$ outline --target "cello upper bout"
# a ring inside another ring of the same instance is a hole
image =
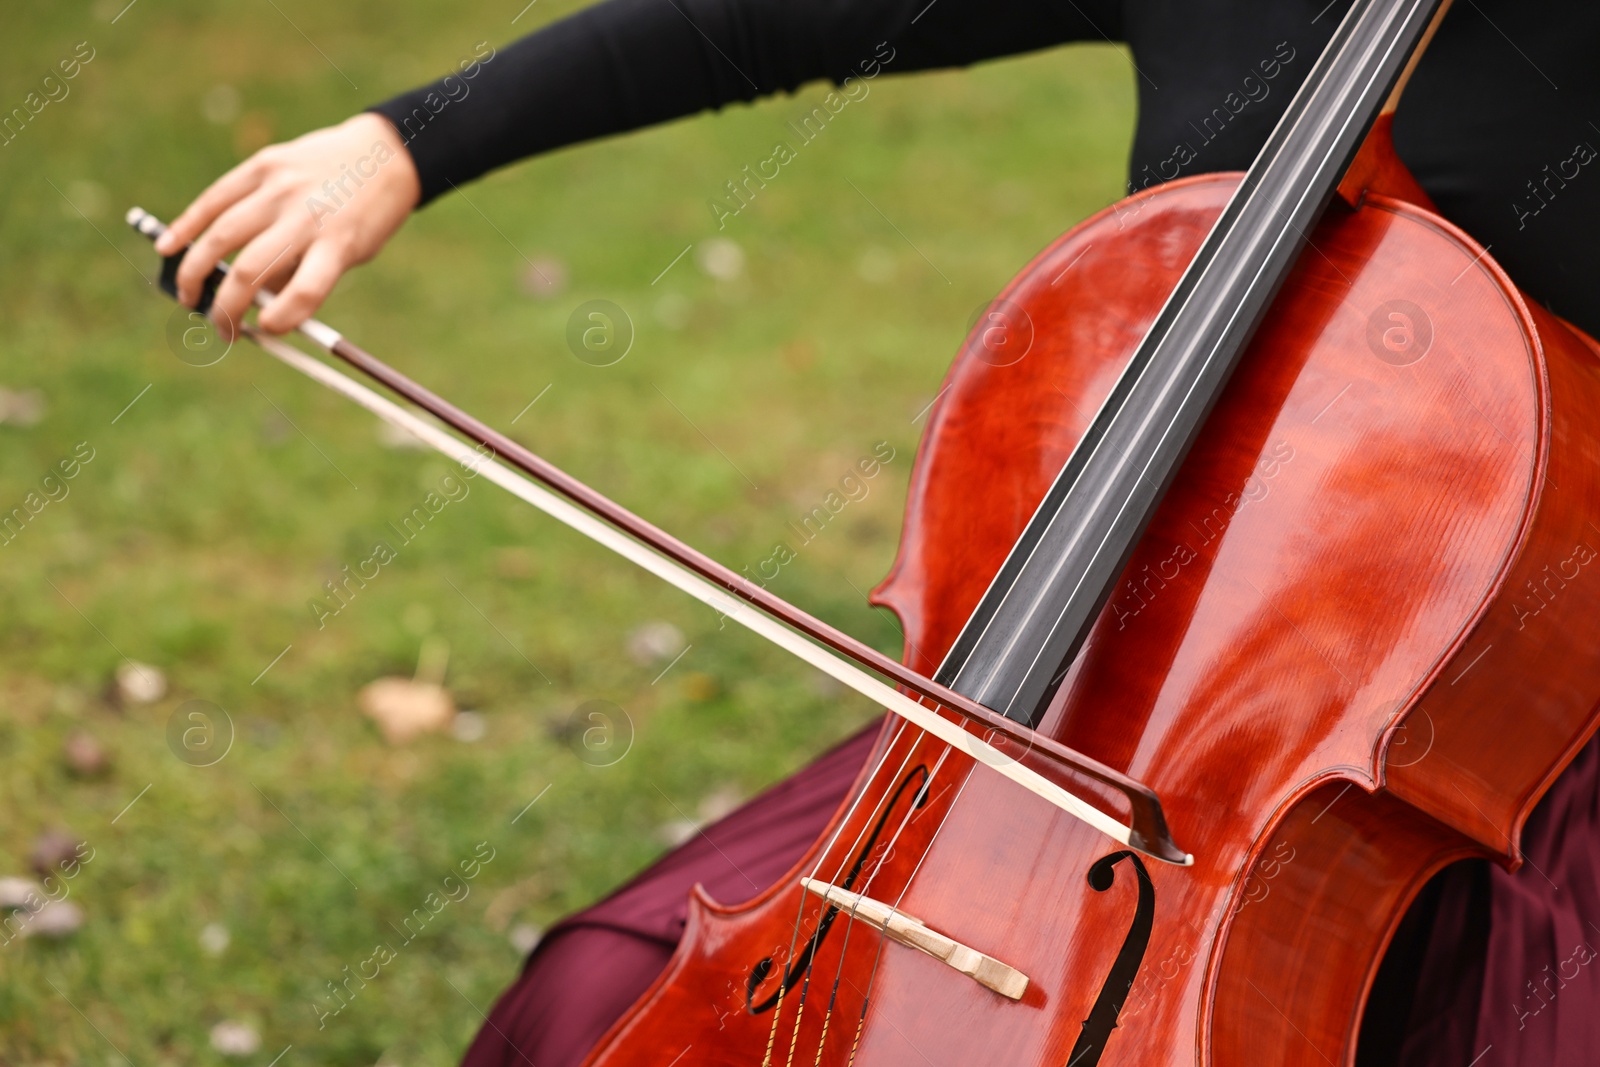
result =
[[[1237,185],[1237,174],[1206,174],[1151,187],[1100,211],[1051,243],[1002,290],[967,337],[942,382],[915,459],[898,554],[888,576],[873,590],[873,603],[893,609],[905,626],[905,662],[925,674],[934,672],[1056,474],[1060,470]]]

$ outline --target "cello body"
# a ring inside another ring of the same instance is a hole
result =
[[[1536,801],[1594,731],[1600,682],[1600,446],[1600,347],[1524,298],[1479,245],[1421,205],[1376,195],[1329,208],[1200,434],[1040,726],[1041,731],[1155,788],[1193,867],[1148,862],[928,737],[889,725],[845,808],[793,874],[750,901],[732,907],[695,892],[685,935],[668,969],[590,1054],[589,1067],[832,1065],[1343,1065],[1353,1062],[1365,998],[1394,929],[1423,883],[1450,861],[1482,855],[1516,868],[1518,833]],[[874,597],[903,620],[908,665],[931,675],[1227,201],[1239,177],[1210,174],[1147,190],[1085,221],[1047,248],[1007,287],[961,349],[932,412],[915,466],[899,558]],[[893,942],[800,888],[807,874],[877,899],[1028,976],[1020,1000],[1001,996],[930,955]],[[1108,812],[1117,802],[1085,788]]]

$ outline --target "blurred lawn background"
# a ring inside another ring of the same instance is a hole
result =
[[[306,603],[450,471],[434,455],[384,445],[374,419],[242,343],[214,367],[180,363],[164,338],[172,305],[150,285],[156,257],[120,220],[134,203],[168,219],[208,182],[258,147],[332,122],[581,5],[506,3],[105,0],[13,8],[0,39],[0,112],[19,105],[83,41],[95,56],[0,154],[0,387],[41,394],[43,411],[0,425],[0,511],[17,506],[82,441],[95,457],[0,553],[0,874],[25,876],[39,835],[59,829],[94,850],[69,888],[84,925],[66,938],[14,937],[0,948],[0,1064],[253,1063],[368,1065],[453,1064],[521,959],[513,941],[613,887],[697,821],[777,780],[875,716],[743,633],[480,480],[320,631]],[[1133,115],[1133,77],[1122,51],[1086,46],[955,72],[878,79],[718,234],[707,201],[771,150],[828,86],[560,153],[501,172],[415,216],[380,259],[344,280],[321,317],[488,422],[513,431],[535,450],[731,566],[752,567],[881,440],[897,457],[773,583],[774,590],[887,651],[899,652],[896,624],[863,600],[891,563],[923,412],[977,309],[1047,241],[1119,195]],[[379,675],[411,675],[424,642],[450,650],[445,685],[487,728],[475,743],[444,733],[392,747],[356,708],[355,692]],[[329,987],[356,969],[484,841],[495,859],[334,1018]],[[579,362],[564,342],[569,314],[594,297],[620,304],[638,332],[628,357],[605,369]],[[168,750],[167,719],[194,698],[226,708],[237,736],[221,763],[192,768]],[[631,749],[608,768],[580,759],[572,715],[585,700],[611,700],[631,719]],[[123,657],[158,666],[169,682],[161,700],[126,706],[108,696]],[[88,735],[110,755],[107,774],[73,776],[62,753],[73,734]],[[260,1034],[258,1052],[226,1062],[208,1035],[227,1020]],[[636,648],[641,626],[673,625],[690,647],[679,662]],[[528,258],[567,279],[557,292],[530,293]]]

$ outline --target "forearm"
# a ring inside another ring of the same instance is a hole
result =
[[[1115,0],[1085,0],[1060,10],[1040,0],[759,0],[605,0],[494,52],[485,47],[456,73],[375,107],[400,130],[422,179],[422,203],[501,165],[552,149],[799,87],[822,77],[842,84],[847,78],[958,65],[1077,39],[1118,35]]]

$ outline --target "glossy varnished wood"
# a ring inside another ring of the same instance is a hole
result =
[[[1532,803],[1592,729],[1600,661],[1582,653],[1600,639],[1600,533],[1587,524],[1600,497],[1599,362],[1591,345],[1524,302],[1480,247],[1423,209],[1370,195],[1358,211],[1336,206],[1319,228],[1162,505],[1042,726],[1052,736],[1156,788],[1195,866],[1149,865],[1157,906],[1148,949],[1101,1064],[1344,1064],[1352,1057],[1362,998],[1394,924],[1426,876],[1451,859],[1482,853],[1515,863],[1514,838]],[[884,772],[861,781],[858,807],[836,819],[837,839],[759,899],[732,908],[698,897],[672,967],[590,1058],[593,1065],[1065,1064],[1133,920],[1138,884],[1125,864],[1104,893],[1086,883],[1088,867],[1115,849],[1100,835],[957,755],[945,758],[920,809],[905,788],[856,888],[1027,974],[1028,993],[1013,1003],[932,959],[839,917],[808,974],[776,1011],[746,1012],[746,979],[760,959],[778,960],[753,999],[775,993],[778,973],[817,922],[820,905],[797,885],[803,873],[838,884],[895,788],[938,761],[942,748],[901,731],[884,737]],[[1084,223],[1044,252],[1002,295],[953,365],[917,458],[900,557],[877,595],[904,620],[909,664],[932,672],[1229,195],[1235,179],[1213,175],[1146,192]]]

